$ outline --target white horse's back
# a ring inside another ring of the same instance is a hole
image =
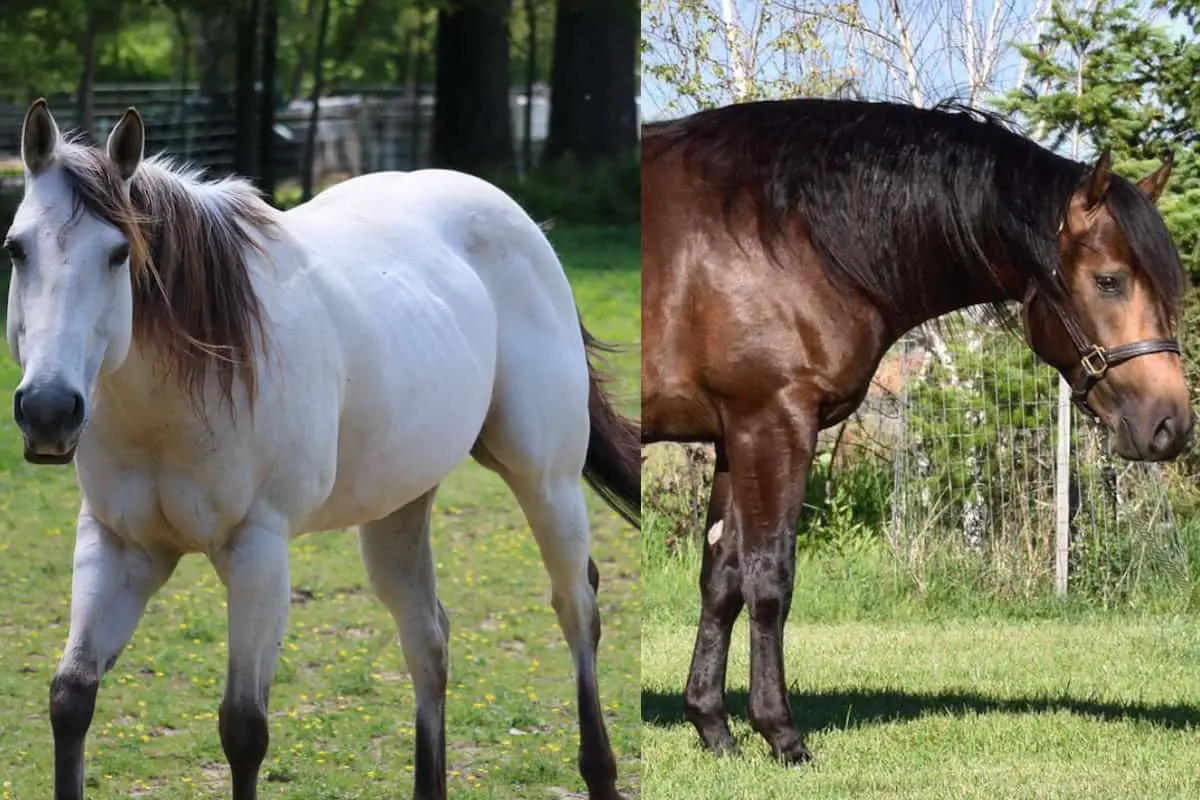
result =
[[[475,446],[492,407],[509,391],[554,396],[557,415],[569,415],[580,466],[586,446],[588,371],[574,302],[562,268],[541,231],[506,194],[477,178],[448,171],[432,170],[411,173],[377,173],[341,183],[283,217],[283,226],[310,254],[305,283],[324,303],[332,323],[326,332],[337,340],[345,389],[341,401],[337,480],[326,500],[299,526],[311,530],[348,526],[379,518],[433,488]],[[525,445],[509,459],[548,460],[561,442],[539,442],[537,420],[523,421],[512,413],[512,424],[531,429],[511,437]],[[498,434],[495,449],[505,448]]]

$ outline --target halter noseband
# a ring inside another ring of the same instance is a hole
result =
[[[1091,342],[1081,328],[1074,313],[1065,307],[1070,301],[1070,295],[1061,277],[1060,271],[1056,269],[1051,276],[1058,284],[1066,303],[1049,302],[1079,353],[1080,375],[1071,382],[1072,399],[1078,407],[1094,418],[1099,416],[1087,402],[1087,398],[1094,385],[1104,378],[1109,368],[1141,356],[1168,351],[1181,356],[1181,347],[1176,339],[1166,338],[1157,338],[1113,346],[1108,348]],[[1036,281],[1031,279],[1024,300],[1026,334],[1028,338],[1028,308],[1037,293]],[[1065,222],[1060,221],[1057,233],[1061,235]]]

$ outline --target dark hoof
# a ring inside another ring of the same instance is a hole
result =
[[[801,766],[810,762],[813,760],[813,755],[801,740],[798,739],[789,745],[776,750],[775,757],[783,764],[790,766]]]
[[[731,735],[727,740],[714,743],[708,746],[708,750],[714,757],[721,758],[740,758],[743,754],[741,749],[733,739]]]
[[[704,746],[714,757],[740,757],[742,753],[726,725],[719,725],[711,729],[700,731],[700,737]]]
[[[607,787],[601,790],[590,790],[588,796],[590,800],[625,800],[625,798],[617,791],[615,787]]]

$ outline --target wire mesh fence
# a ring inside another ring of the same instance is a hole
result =
[[[1023,341],[979,313],[965,312],[904,337],[889,358],[897,363],[900,417],[894,451],[894,489],[889,542],[901,564],[918,586],[948,560],[973,568],[995,594],[1029,596],[1045,592],[1053,582],[1056,515],[1057,373],[1038,361]],[[1081,414],[1071,414],[1068,507],[1070,587],[1111,601],[1131,594],[1148,578],[1170,578],[1187,572],[1187,554],[1170,509],[1159,466],[1127,462],[1114,455],[1107,431]]]
[[[973,309],[909,333],[884,357],[865,400],[846,423],[822,432],[810,477],[801,533],[804,546],[827,541],[841,547],[850,539],[884,539],[904,583],[918,594],[941,593],[995,600],[1040,598],[1052,594],[1055,576],[1058,374],[1037,359],[1022,339]],[[1188,579],[1188,551],[1171,509],[1160,466],[1126,461],[1114,454],[1108,431],[1075,411],[1071,416],[1067,490],[1069,593],[1112,606],[1138,598],[1153,582],[1171,586]],[[658,445],[669,449],[644,463],[643,499],[649,515],[664,530],[669,551],[682,541],[702,541],[713,462],[710,447]]]
[[[319,185],[327,180],[383,170],[409,170],[431,166],[434,99],[431,86],[414,95],[395,87],[334,87],[320,102],[313,156],[314,181]],[[101,84],[94,87],[92,125],[83,133],[93,141],[102,142],[126,108],[135,105],[147,123],[147,153],[166,152],[220,176],[234,169],[237,127],[231,96],[208,96],[197,87],[172,84],[138,83],[134,84]],[[549,87],[536,85],[531,98],[518,88],[509,92],[515,165],[522,172],[531,166],[525,163],[526,135],[532,160],[536,164],[549,130]],[[276,177],[281,180],[297,179],[302,171],[303,143],[309,127],[311,101],[300,98],[277,110],[273,147]],[[19,153],[19,134],[26,107],[0,102],[0,155]],[[64,95],[48,98],[59,126],[66,130],[78,129],[75,98]]]

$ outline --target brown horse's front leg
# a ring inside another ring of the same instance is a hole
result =
[[[732,425],[727,443],[731,474],[731,512],[727,521],[738,531],[741,566],[742,590],[750,619],[750,689],[748,709],[751,726],[768,741],[776,758],[786,763],[805,763],[812,757],[796,728],[787,694],[783,653],[783,633],[792,598],[795,564],[796,525],[800,513],[819,428],[815,414],[799,397],[782,395],[778,403]]]
[[[702,608],[685,697],[685,716],[692,722],[706,747],[717,754],[735,754],[738,750],[729,728],[725,691],[726,668],[732,627],[743,606],[740,563],[736,534],[724,522],[728,512],[730,480],[723,446],[718,445],[716,465],[705,528],[698,540],[704,549],[700,580]]]

